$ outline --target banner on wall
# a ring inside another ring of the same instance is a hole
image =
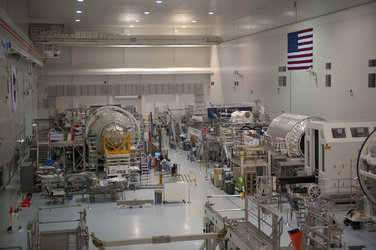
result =
[[[17,86],[16,71],[16,67],[13,65],[11,69],[11,84],[12,98],[13,110],[14,112],[17,108]]]

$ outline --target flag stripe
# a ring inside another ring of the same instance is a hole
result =
[[[311,59],[307,60],[303,60],[297,61],[290,61],[289,60],[288,65],[295,64],[310,63],[312,63],[314,61]]]
[[[313,28],[308,28],[310,29],[307,29],[299,31],[297,32],[300,33],[313,32]]]
[[[313,47],[310,47],[306,48],[300,48],[299,51],[311,51],[312,52]]]
[[[312,45],[312,39],[309,41],[300,41],[298,42],[298,46],[308,45]]]
[[[289,64],[291,62],[300,62],[306,60],[311,60],[312,62],[312,57],[301,57],[297,58],[289,58],[288,60]]]
[[[303,54],[292,55],[288,55],[288,59],[294,58],[298,58],[302,57],[311,56],[312,58],[313,54],[314,53],[309,53],[305,54],[301,53]]]
[[[305,45],[298,45],[298,49],[301,50],[299,49],[304,49],[308,48],[312,49],[313,45],[312,44],[309,44]]]
[[[289,56],[301,55],[304,56],[313,52],[311,48],[310,50],[308,50],[300,52],[296,52],[288,53],[288,57]]]
[[[299,70],[304,69],[308,69],[313,65],[309,65],[309,66],[293,67],[288,67],[288,70]]]
[[[310,35],[313,35],[313,32],[307,32],[303,33],[298,33],[298,38]]]
[[[307,42],[312,44],[313,40],[313,38],[306,38],[304,39],[299,39],[298,44],[300,44],[304,42]]]
[[[310,63],[303,63],[299,64],[296,64],[288,66],[294,68],[299,67],[308,66],[308,67],[313,65]]]
[[[301,38],[302,39],[311,38],[314,36],[311,34],[309,35],[302,36],[298,36],[300,41]]]

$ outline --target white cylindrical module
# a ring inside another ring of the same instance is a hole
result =
[[[374,206],[376,206],[376,130],[374,130],[368,137],[364,142],[360,150],[358,155],[357,168],[357,172],[359,183],[361,188],[364,193]]]
[[[106,135],[115,147],[119,147],[128,134],[129,132],[131,139],[131,145],[137,148],[140,141],[140,128],[139,123],[133,115],[129,112],[119,107],[115,106],[105,106],[97,109],[89,115],[85,125],[85,133],[86,143],[88,143],[89,135],[94,135],[97,139],[97,148],[98,156],[101,157],[103,156],[103,137],[105,133]]]
[[[286,144],[287,155],[291,157],[300,157],[304,156],[304,144],[306,128],[308,123],[312,121],[323,121],[324,119],[317,117],[308,116],[293,114],[282,114],[274,119],[270,124],[267,131],[267,136],[278,139],[284,140]]]

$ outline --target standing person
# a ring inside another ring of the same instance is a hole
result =
[[[173,166],[170,159],[167,159],[166,165],[166,169],[168,173],[172,173],[171,172]]]
[[[147,158],[148,164],[148,168],[150,171],[151,167],[152,156],[150,153]]]
[[[159,159],[158,163],[157,167],[158,165],[158,169],[161,173],[162,169],[162,162],[164,159],[164,157],[161,153],[158,158]]]
[[[177,165],[175,162],[172,167],[171,174],[172,177],[175,177],[177,174]]]
[[[162,158],[164,159],[161,161],[161,170],[162,172],[165,168],[166,170],[166,165],[167,161],[166,158]]]

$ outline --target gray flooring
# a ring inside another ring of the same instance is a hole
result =
[[[75,196],[73,200],[64,202],[64,206],[76,204],[81,204],[87,211],[87,221],[90,232],[94,232],[98,238],[107,241],[150,237],[158,235],[176,235],[197,234],[203,232],[203,219],[204,205],[207,200],[207,195],[226,194],[221,190],[215,188],[205,179],[206,174],[197,163],[189,162],[184,152],[170,150],[169,155],[173,162],[180,164],[180,174],[195,172],[197,176],[197,186],[191,182],[189,186],[191,203],[178,203],[155,205],[146,205],[141,208],[137,207],[129,208],[116,206],[116,203],[105,199],[99,200],[95,203],[90,203],[88,197],[83,198],[79,195]],[[31,207],[23,209],[20,214],[19,223],[25,232],[7,233],[6,228],[9,221],[9,205],[15,201],[15,191],[20,182],[17,172],[11,182],[0,195],[0,220],[1,226],[0,247],[19,246],[26,250],[26,227],[27,221],[32,220],[36,212],[36,207],[44,207],[49,206],[41,195],[37,193],[33,195]],[[343,240],[350,245],[366,245],[368,249],[376,249],[376,232],[354,231],[350,228],[344,226],[345,232]],[[154,245],[144,245],[121,247],[113,247],[108,249],[199,249],[203,241],[193,241]],[[58,209],[51,206],[51,209],[42,211],[40,215],[41,221],[70,219],[78,217],[77,208]],[[244,201],[235,197],[229,198],[211,199],[217,209],[236,208],[244,208]],[[124,196],[127,200],[140,199],[154,199],[154,190],[148,189],[124,191]],[[287,246],[290,242],[287,231],[296,227],[295,220],[289,221],[289,212],[285,211],[280,215],[285,217],[284,232],[282,239],[282,245]],[[74,225],[67,223],[62,223],[58,229],[75,227]],[[41,230],[57,229],[56,225],[44,225]],[[244,214],[239,212],[227,214],[228,217],[240,217]],[[158,176],[152,174],[152,182],[157,183]],[[339,221],[343,220],[343,212],[339,212]],[[250,221],[256,223],[255,218],[250,215]],[[96,249],[91,242],[90,249]]]

